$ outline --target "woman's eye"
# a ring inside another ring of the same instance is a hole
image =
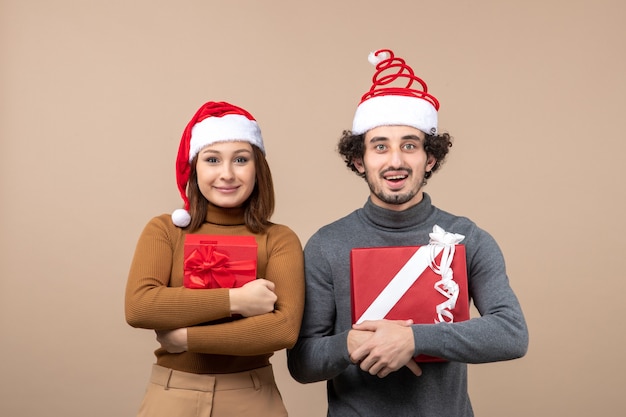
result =
[[[235,163],[243,164],[247,162],[248,162],[248,158],[244,157],[239,157],[235,158]]]
[[[218,162],[218,159],[215,157],[208,157],[204,160],[207,162],[213,164]]]

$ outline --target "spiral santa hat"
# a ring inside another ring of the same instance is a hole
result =
[[[428,92],[427,84],[415,74],[412,68],[401,58],[395,57],[393,52],[388,49],[381,49],[369,54],[368,61],[377,68],[372,80],[372,85],[369,91],[362,96],[361,101],[357,108],[353,121],[352,133],[358,135],[379,126],[398,125],[404,125],[414,127],[428,134],[436,134],[438,117],[439,101]]]

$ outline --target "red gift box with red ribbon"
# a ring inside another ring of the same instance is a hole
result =
[[[184,271],[183,283],[185,287],[196,289],[225,288],[233,288],[240,287],[246,283],[256,279],[257,265],[257,244],[253,236],[204,235],[196,234],[189,234],[185,236],[183,265]]]
[[[441,322],[458,322],[470,319],[465,246],[457,244],[444,246],[426,245],[422,246],[357,248],[351,250],[351,280],[352,314],[354,323],[378,319],[401,320],[412,319],[415,324],[433,324]],[[445,360],[439,358],[421,354],[414,359],[418,362],[440,362]]]

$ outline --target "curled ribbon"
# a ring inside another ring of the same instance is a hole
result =
[[[429,234],[430,238],[429,245],[431,249],[430,256],[430,266],[433,271],[442,277],[433,287],[448,299],[436,307],[438,319],[434,319],[435,323],[444,322],[453,322],[454,318],[452,312],[457,302],[459,291],[459,286],[453,279],[453,271],[451,265],[455,251],[455,245],[461,242],[465,236],[459,234],[447,232],[436,224],[433,228],[433,232]],[[435,258],[437,253],[436,249],[442,247],[440,264],[436,265]]]
[[[256,269],[254,260],[230,261],[227,255],[216,250],[214,246],[204,245],[193,250],[184,260],[184,270],[185,276],[188,280],[188,288],[233,288],[236,282],[236,278],[235,273],[243,274],[254,273]]]

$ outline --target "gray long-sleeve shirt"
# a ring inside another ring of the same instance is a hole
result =
[[[494,239],[468,219],[445,212],[432,205],[427,193],[420,203],[402,212],[392,211],[376,206],[369,199],[364,207],[333,223],[323,227],[310,238],[305,248],[306,298],[305,311],[299,340],[294,348],[288,351],[288,364],[291,375],[302,384],[327,380],[329,416],[447,416],[462,417],[474,415],[467,391],[467,363],[482,363],[508,360],[524,356],[528,346],[528,331],[518,300],[509,284],[502,253]],[[466,249],[469,295],[481,316],[464,322],[412,325],[416,354],[426,354],[443,358],[449,362],[420,364],[423,372],[419,378],[404,367],[384,378],[371,375],[350,362],[347,346],[347,336],[352,324],[350,292],[350,250],[355,247],[414,246],[427,244],[434,225],[439,225],[447,232],[463,234]]]

